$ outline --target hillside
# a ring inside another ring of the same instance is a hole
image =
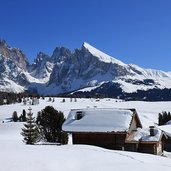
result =
[[[29,105],[17,104],[13,104],[11,105],[6,105],[0,106],[0,152],[1,150],[0,161],[1,169],[4,171],[21,171],[25,170],[30,171],[36,171],[40,170],[53,171],[57,170],[66,171],[78,171],[82,170],[88,171],[97,170],[102,171],[106,170],[110,171],[114,170],[118,171],[129,170],[127,171],[137,170],[141,171],[148,170],[162,171],[163,170],[169,171],[171,167],[171,159],[169,158],[146,154],[137,153],[121,151],[109,150],[104,149],[96,147],[83,145],[72,145],[70,139],[70,144],[62,146],[50,145],[25,145],[22,141],[22,137],[20,134],[23,123],[17,122],[18,123],[10,122],[6,119],[10,117],[15,109],[19,115],[25,108],[28,112]],[[34,114],[36,117],[37,112],[43,108],[48,105],[53,106],[58,109],[64,112],[65,116],[67,117],[69,110],[75,108],[92,108],[96,107],[107,108],[111,107],[120,108],[136,108],[142,122],[144,128],[157,123],[158,113],[165,110],[167,111],[171,111],[171,102],[143,102],[139,101],[135,102],[131,101],[129,102],[125,102],[121,100],[111,99],[77,99],[77,102],[72,101],[68,98],[65,103],[62,103],[62,98],[55,98],[55,103],[49,102],[47,97],[45,100],[40,100],[40,105],[32,105],[31,107]],[[170,153],[164,153],[168,156],[171,156]],[[171,127],[169,124],[170,131],[171,133]],[[2,123],[3,120],[6,123]]]

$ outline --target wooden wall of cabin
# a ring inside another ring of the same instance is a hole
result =
[[[134,116],[132,119],[132,120],[129,130],[131,132],[137,130],[137,122]]]
[[[99,133],[73,133],[72,136],[73,144],[80,144],[93,145],[109,149],[124,150],[124,149],[126,134],[115,134]]]
[[[137,151],[143,153],[157,154],[157,144],[156,143],[152,144],[151,142],[151,144],[147,143],[139,143]]]
[[[171,137],[167,137],[169,138],[165,139],[163,143],[165,144],[163,146],[165,147],[163,147],[165,151],[171,152]]]
[[[137,152],[138,147],[138,143],[125,143],[125,149],[126,151],[130,151]]]

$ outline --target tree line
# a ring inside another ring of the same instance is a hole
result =
[[[167,124],[166,123],[171,120],[171,113],[169,112],[163,111],[163,112],[158,114],[158,123],[159,127],[161,125]]]
[[[21,103],[24,96],[25,97],[35,97],[39,98],[39,95],[32,93],[25,92],[21,93],[14,93],[0,92],[0,105],[8,104],[17,103]]]

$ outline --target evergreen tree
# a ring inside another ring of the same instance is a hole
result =
[[[169,120],[170,122],[170,113],[168,111],[166,118],[166,124]]]
[[[158,123],[159,127],[161,125],[163,125],[163,117],[161,113],[159,113],[158,118]]]
[[[163,113],[163,123],[164,125],[167,121],[167,112],[165,110]]]
[[[57,111],[57,110],[50,106],[48,106],[40,112],[38,113],[37,120],[38,127],[40,128],[41,132],[41,134],[44,140],[48,142],[55,142],[63,144],[66,144],[68,142],[67,139],[67,134],[62,133],[62,125],[65,120],[64,115],[61,111]]]
[[[22,121],[25,122],[26,120],[26,112],[27,111],[23,110],[22,117]]]
[[[166,113],[168,112],[164,111],[161,113],[163,114],[159,113],[158,122],[159,125],[163,125],[167,123],[167,122],[171,120],[171,116],[170,112]]]
[[[17,122],[19,119],[18,115],[16,111],[14,111],[12,116],[12,120],[15,122]]]
[[[171,113],[169,111],[168,113],[168,121],[170,121],[171,119]]]
[[[25,124],[24,123],[24,128],[22,128],[22,130],[21,134],[24,138],[23,142],[24,141],[27,144],[34,144],[38,142],[39,140],[39,132],[35,122],[35,118],[33,117],[33,113],[31,113],[31,109],[29,109],[29,113],[27,115],[27,120]]]
[[[38,125],[40,125],[41,117],[41,113],[40,110],[37,114],[36,123]]]
[[[61,142],[59,143],[64,144],[68,144],[68,134],[66,132],[62,131],[61,130],[60,136],[60,140]]]

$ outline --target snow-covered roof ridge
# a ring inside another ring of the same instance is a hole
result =
[[[120,65],[127,65],[125,64],[119,60],[114,58],[114,57],[108,55],[94,47],[88,43],[86,42],[84,42],[82,46],[88,50],[91,54],[97,57],[102,61],[108,63],[116,63]]]
[[[154,130],[155,132],[154,136],[152,136],[151,137],[149,128],[137,128],[137,131],[132,132],[126,139],[127,142],[135,141],[139,142],[137,141],[146,142],[155,142],[160,141],[161,137],[162,138],[163,133],[160,129],[159,130],[156,126]]]
[[[75,132],[126,132],[129,130],[130,124],[131,123],[134,112],[130,110],[123,109],[105,108],[89,108],[87,109],[77,109],[71,110],[69,114],[67,119],[63,125],[63,129],[64,131]],[[80,118],[82,119],[77,119],[77,114],[81,112],[84,115]]]

